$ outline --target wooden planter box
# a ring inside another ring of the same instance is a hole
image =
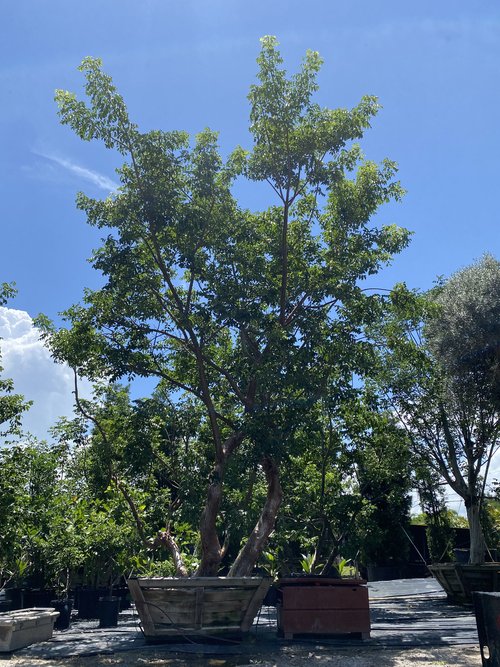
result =
[[[278,631],[287,639],[293,639],[293,635],[312,634],[325,635],[356,634],[365,639],[370,637],[370,619],[368,593],[365,581],[357,579],[340,579],[320,577],[316,578],[306,577],[280,579],[278,583],[281,599],[277,606],[278,614]]]
[[[145,637],[152,639],[166,637],[192,635],[214,635],[220,633],[243,633],[249,630],[271,583],[271,578],[253,577],[236,578],[216,577],[198,577],[196,578],[131,578],[127,582],[141,621]]]
[[[54,623],[59,615],[53,608],[32,608],[30,609],[17,610],[0,614],[0,652],[10,652],[37,642],[49,640],[52,636]]]
[[[430,565],[429,569],[434,577],[440,584],[447,594],[449,600],[459,604],[472,604],[472,595],[473,591],[495,592],[500,590],[500,563],[486,563],[479,565],[472,565],[456,563],[441,563]]]

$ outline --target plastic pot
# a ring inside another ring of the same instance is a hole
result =
[[[73,603],[71,599],[60,599],[56,600],[52,600],[51,605],[55,610],[59,612],[59,616],[56,620],[54,625],[54,629],[59,630],[64,630],[69,628],[71,619],[71,614]]]
[[[118,617],[120,609],[120,597],[109,596],[107,597],[103,597],[99,599],[98,609],[99,627],[102,628],[116,627],[118,624]]]
[[[98,618],[98,611],[99,593],[97,589],[80,589],[78,592],[77,603],[78,601],[78,618],[87,620]]]

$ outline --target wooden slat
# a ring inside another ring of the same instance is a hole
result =
[[[192,608],[183,612],[172,612],[171,610],[161,609],[161,610],[153,607],[150,612],[152,621],[153,621],[155,627],[161,625],[186,628],[184,627],[194,628],[194,617]]]
[[[215,625],[226,624],[224,625],[231,624],[235,627],[239,628],[242,620],[243,610],[220,612],[216,610],[208,610],[204,609],[204,615],[203,626],[207,627]]]
[[[278,580],[278,586],[283,585],[306,585],[310,586],[317,585],[322,587],[331,585],[336,587],[341,586],[355,586],[366,585],[367,581],[360,578],[337,578],[320,576],[315,578],[314,576],[300,576],[296,577],[283,577]]]
[[[249,603],[245,614],[241,623],[241,630],[244,632],[248,631],[252,625],[254,618],[262,604],[264,597],[272,582],[271,578],[264,578],[261,582],[254,594],[252,599]]]
[[[306,614],[302,611],[294,610],[283,610],[280,616],[280,628],[287,634],[339,634],[362,633],[366,634],[370,632],[370,616],[368,608],[364,610],[344,610],[340,613],[333,610],[317,610],[310,614]]]
[[[284,586],[282,591],[283,597],[283,606],[287,609],[294,609],[304,611],[308,609],[328,609],[343,610],[364,609],[368,609],[368,591],[366,587],[336,587],[304,586],[300,587],[294,586]]]
[[[460,571],[460,567],[455,567],[453,571],[448,575],[448,579],[450,588],[453,589],[454,583],[457,590],[458,596],[465,600],[468,597],[469,593]],[[444,570],[442,574],[445,574]]]
[[[204,588],[199,586],[196,590],[195,602],[194,625],[197,629],[201,628],[203,623],[203,614],[204,592]]]
[[[218,588],[216,589],[205,589],[205,600],[209,603],[222,603],[227,601],[231,602],[240,601],[246,601],[252,598],[254,594],[254,589],[250,588],[242,589],[243,588],[231,589],[222,589]]]
[[[207,609],[203,605],[199,611],[198,618],[195,617],[195,610],[193,606],[190,610],[181,611],[161,610],[153,608],[151,614],[156,630],[160,627],[169,627],[184,631],[188,630],[193,631],[203,628],[223,625],[227,626],[231,625],[234,628],[239,629],[243,611],[229,612],[220,612],[214,609]]]
[[[144,632],[147,636],[152,636],[156,635],[155,625],[151,617],[149,608],[145,601],[142,590],[138,583],[137,579],[129,579],[127,583],[133,599],[136,605],[143,626]]]
[[[165,595],[168,595],[169,603],[178,604],[189,604],[190,600],[194,600],[196,596],[196,591],[199,587],[190,590],[184,589],[156,589],[152,588],[146,589],[142,589],[144,596],[149,599],[153,599],[162,600],[166,599]],[[204,589],[204,599],[213,604],[218,604],[219,602],[249,600],[253,597],[255,589],[231,589],[227,590],[218,588],[213,590],[208,589]]]
[[[196,589],[190,591],[186,590],[172,589],[141,589],[144,599],[155,604],[164,604],[168,594],[168,601],[169,605],[178,606],[185,606],[191,604],[191,601],[195,599]]]
[[[152,636],[163,637],[171,636],[172,637],[179,636],[180,630],[185,634],[189,634],[189,632],[198,635],[211,635],[227,632],[233,632],[239,629],[233,625],[223,625],[225,626],[209,627],[202,627],[195,632],[193,628],[185,628],[159,627]]]
[[[210,604],[204,599],[204,606],[207,611],[212,609],[220,611],[224,613],[234,610],[242,612],[247,609],[248,601],[245,605],[245,601],[221,601]],[[174,612],[182,611],[186,609],[188,605],[172,605],[168,604],[168,609]],[[166,606],[164,601],[158,606]],[[194,608],[195,604],[194,602],[190,606]],[[195,589],[199,591],[204,589]]]
[[[262,577],[245,577],[241,578],[221,577],[195,577],[193,578],[155,578],[151,579],[145,578],[139,578],[135,579],[142,588],[178,588],[187,587],[191,588],[198,587],[226,587],[235,588],[239,587],[248,588],[257,588],[262,580]]]

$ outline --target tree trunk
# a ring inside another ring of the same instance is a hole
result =
[[[485,541],[480,519],[480,507],[478,499],[467,499],[466,507],[470,533],[470,551],[469,564],[479,564],[484,563],[485,545]]]
[[[212,480],[208,489],[207,498],[200,522],[201,556],[201,560],[196,572],[196,576],[217,576],[218,571],[222,557],[222,550],[217,532],[216,525],[217,518],[222,498],[222,488],[223,468],[223,464],[217,464],[214,468],[212,475]]]
[[[159,531],[155,543],[157,542],[164,545],[170,553],[176,567],[175,577],[188,577],[189,575],[188,571],[184,563],[184,560],[180,549],[174,537],[171,535],[169,530],[165,531]]]
[[[270,457],[265,457],[261,463],[268,485],[267,497],[260,516],[248,540],[240,551],[227,576],[235,577],[249,576],[266,545],[270,535],[274,528],[276,519],[283,495],[279,479],[278,468],[275,462]]]

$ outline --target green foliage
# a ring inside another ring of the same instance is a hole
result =
[[[245,572],[264,547],[275,520],[268,511],[265,527],[258,523],[257,499],[269,504],[266,486],[279,493],[276,464],[288,460],[290,443],[319,399],[327,395],[333,367],[344,378],[362,370],[363,343],[359,340],[362,327],[382,309],[379,301],[362,290],[359,282],[378,271],[408,244],[408,232],[394,226],[375,227],[370,221],[382,204],[402,198],[403,191],[396,177],[396,163],[386,159],[379,165],[365,159],[357,144],[379,107],[374,97],[365,97],[352,109],[326,109],[313,102],[321,60],[317,53],[308,51],[298,74],[287,76],[274,37],[264,37],[258,63],[258,82],[249,89],[252,150],[237,148],[226,161],[219,153],[216,133],[206,128],[192,140],[182,131],[142,133],[130,119],[123,100],[97,59],[87,58],[81,63],[88,103],[65,91],[56,92],[61,122],[70,126],[83,140],[100,140],[124,156],[118,192],[101,202],[80,194],[77,203],[91,224],[107,233],[91,260],[104,279],[103,288],[85,292],[83,303],[65,311],[66,328],[56,331],[48,321],[39,320],[55,358],[68,363],[82,376],[112,381],[135,376],[157,377],[166,402],[190,401],[198,418],[193,458],[198,466],[189,486],[199,500],[200,480],[209,479],[208,501],[202,516],[202,572],[213,572],[222,553],[218,537],[229,524],[248,553]],[[231,188],[237,177],[268,182],[273,199],[266,210],[253,212],[240,208]],[[250,541],[240,537],[242,522],[252,532]],[[242,484],[255,491],[255,496],[245,493]],[[116,432],[110,440],[119,443],[121,435]],[[256,470],[255,481],[244,472]],[[252,530],[250,516],[260,528]],[[228,495],[222,497],[223,479]]]
[[[18,435],[20,431],[22,413],[29,409],[31,402],[26,402],[21,395],[13,393],[14,387],[12,380],[7,378],[0,378],[0,439]],[[0,283],[0,306],[5,306],[9,298],[11,298],[17,293],[14,284],[4,283]],[[4,370],[0,364],[0,373]]]
[[[446,507],[446,514],[447,520],[449,524],[452,528],[468,528],[468,522],[466,517],[461,515],[455,510]],[[416,525],[421,525],[426,526],[429,522],[429,518],[427,513],[424,512],[411,516],[411,524]]]
[[[333,564],[334,565],[340,577],[341,576],[354,576],[355,572],[353,574],[353,568],[352,564],[351,559],[341,558]]]
[[[279,576],[282,571],[280,561],[276,554],[270,551],[264,551],[261,556],[260,566],[263,571],[270,577],[274,580],[278,579]]]
[[[330,573],[344,557],[351,562],[372,563],[378,561],[384,564],[404,559],[408,549],[408,540],[402,529],[409,522],[410,490],[411,484],[408,445],[406,438],[387,415],[374,412],[366,402],[352,396],[348,401],[345,395],[339,405],[324,403],[322,409],[297,432],[297,454],[289,458],[283,476],[285,498],[280,519],[271,540],[271,547],[283,574],[300,569],[313,573]]]
[[[300,564],[302,571],[306,574],[312,574],[316,567],[320,567],[322,566],[316,563],[316,554],[312,553],[306,554],[301,554],[301,559]]]
[[[101,501],[94,500],[88,504],[82,500],[79,505],[77,515],[78,545],[83,556],[80,567],[83,569],[84,583],[91,586],[104,585],[111,587],[119,581],[120,577],[131,572],[131,558],[134,553],[140,551],[140,544],[136,534],[135,527],[130,519],[129,509],[115,489],[109,488],[105,499]]]
[[[402,300],[400,289],[392,300],[392,315],[383,325],[379,339],[382,352],[379,357],[380,369],[378,379],[387,405],[396,412],[402,426],[406,429],[415,456],[450,486],[465,501],[471,532],[471,562],[481,562],[484,556],[484,541],[479,520],[491,458],[498,445],[500,424],[496,388],[496,342],[499,264],[488,255],[481,261],[459,272],[426,295],[406,293]]]
[[[79,477],[78,467],[69,451],[60,445],[50,446],[33,440],[29,443],[0,450],[0,579],[38,587],[55,587],[61,594],[66,593],[70,585],[84,582],[109,586],[120,576],[131,570],[131,554],[141,551],[135,529],[130,519],[129,510],[122,498],[111,489],[107,489],[99,499],[92,495],[91,490]]]
[[[335,557],[344,550],[357,516],[363,509],[363,502],[353,481],[355,471],[352,453],[346,445],[346,440],[343,433],[344,427],[340,418],[338,406],[334,409],[334,400],[332,395],[332,401],[319,403],[289,443],[291,453],[283,470],[282,481],[285,496],[281,516],[272,539],[272,548],[279,556],[279,562],[282,574],[301,570],[315,573],[332,570]]]
[[[500,502],[498,499],[498,494],[496,489],[494,489],[495,493],[486,497],[482,509],[481,519],[485,537],[486,546],[492,556],[492,560],[498,560],[498,556],[500,549]]]
[[[460,517],[456,512],[447,508],[444,490],[440,483],[440,477],[434,470],[427,465],[423,465],[421,460],[417,459],[414,472],[414,479],[419,496],[420,503],[424,511],[421,516],[420,522],[427,527],[426,534],[430,557],[432,562],[449,562],[454,560],[453,547],[455,543],[453,527],[468,527],[468,522],[464,517]]]
[[[0,574],[3,579],[30,579],[35,585],[48,577],[48,567],[44,555],[44,547],[52,522],[52,518],[57,512],[57,502],[58,496],[56,472],[60,457],[60,450],[52,449],[41,443],[32,440],[27,443],[0,450],[0,536]]]
[[[436,315],[428,321],[425,332],[432,354],[439,360],[447,376],[459,382],[461,391],[488,392],[490,400],[500,401],[500,300],[497,296],[500,292],[500,263],[490,255],[485,255],[482,259],[452,275],[446,283],[436,290],[435,300],[439,308]]]
[[[360,561],[365,564],[384,565],[404,561],[408,553],[409,545],[404,530],[409,523],[411,502],[410,493],[411,485],[408,441],[405,434],[398,426],[391,414],[375,411],[367,404],[352,415],[351,436],[356,442],[355,454],[359,492],[367,505],[365,511],[360,515],[357,527],[357,537]]]

